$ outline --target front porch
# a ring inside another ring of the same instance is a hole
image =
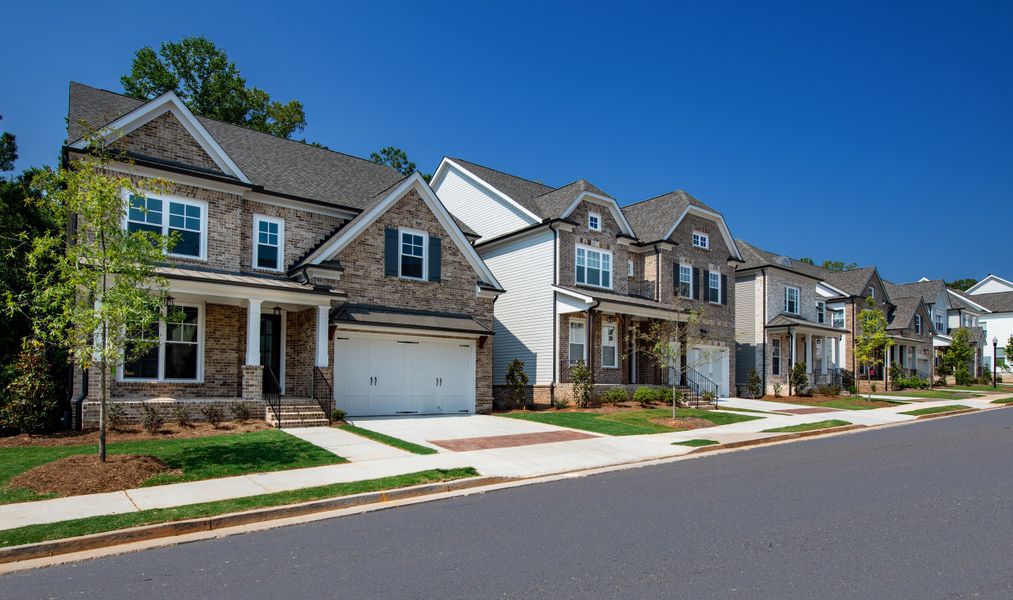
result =
[[[795,393],[791,388],[789,379],[792,367],[797,364],[804,364],[810,389],[823,385],[841,387],[843,383],[842,365],[843,349],[843,330],[798,319],[790,319],[783,316],[768,323],[766,330],[766,362],[767,366],[765,394],[770,395],[776,392],[788,395]]]

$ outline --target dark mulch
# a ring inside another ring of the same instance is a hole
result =
[[[168,423],[157,433],[148,433],[139,426],[131,425],[107,431],[107,443],[148,440],[162,440],[178,438],[194,438],[253,432],[271,428],[265,421],[251,420],[244,422],[223,422],[218,429],[209,424],[201,422],[182,427],[175,423]],[[69,431],[37,436],[20,435],[0,438],[0,447],[67,446],[98,444],[98,429],[90,429],[83,431]]]
[[[96,454],[68,456],[39,466],[29,470],[10,480],[8,486],[16,488],[27,488],[40,493],[64,495],[75,495],[108,492],[135,488],[145,481],[158,474],[169,470],[165,463],[155,457],[134,455],[109,455],[106,463],[100,463]]]

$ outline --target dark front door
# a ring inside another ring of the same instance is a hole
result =
[[[267,314],[262,314],[260,326],[260,340],[261,366],[270,367],[270,374],[265,367],[263,393],[281,393],[279,384],[281,360],[281,315]]]

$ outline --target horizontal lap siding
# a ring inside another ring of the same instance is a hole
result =
[[[451,167],[441,181],[437,183],[436,191],[441,201],[451,213],[483,237],[494,237],[526,226],[535,222],[529,217],[503,199],[489,192],[455,168]]]
[[[741,277],[735,281],[735,310],[736,364],[735,380],[738,385],[745,385],[748,380],[748,376],[752,368],[757,368],[757,345],[762,341],[757,336],[757,295],[756,290],[759,277],[754,273]]]

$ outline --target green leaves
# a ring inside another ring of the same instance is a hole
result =
[[[857,317],[858,326],[855,338],[855,355],[859,362],[870,367],[883,364],[886,351],[893,343],[886,333],[887,320],[884,314],[870,297],[867,301],[867,307],[860,312]]]
[[[402,149],[390,146],[384,148],[378,153],[371,153],[370,157],[373,162],[389,166],[406,176],[411,175],[416,169],[416,164],[408,160],[407,154]]]

